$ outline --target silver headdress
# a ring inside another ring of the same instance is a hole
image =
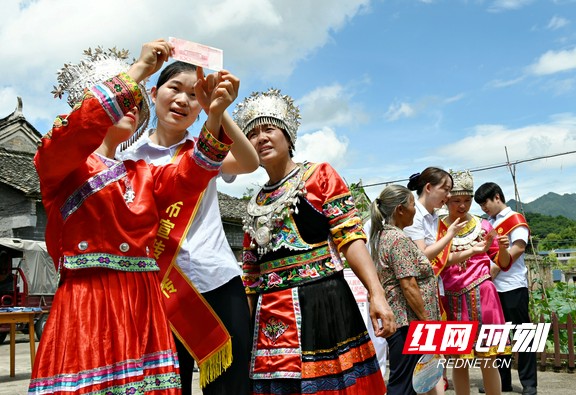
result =
[[[52,93],[55,98],[62,99],[65,92],[68,95],[67,100],[68,104],[72,107],[82,100],[83,95],[87,89],[112,77],[128,70],[131,64],[126,61],[129,56],[129,51],[124,49],[119,50],[115,47],[105,51],[99,46],[93,50],[89,48],[83,52],[85,59],[76,64],[66,63],[63,68],[57,72],[57,78],[58,86],[54,86]],[[139,138],[147,126],[150,115],[149,100],[146,88],[146,79],[139,84],[143,97],[137,130],[130,139],[121,145],[121,150],[126,148]]]
[[[473,196],[473,177],[469,170],[463,171],[454,171],[450,170],[449,172],[453,179],[453,187],[450,193],[455,196],[459,196],[468,195]]]
[[[299,108],[295,105],[293,100],[290,96],[281,94],[280,90],[272,88],[265,92],[254,92],[248,97],[238,104],[233,112],[233,116],[235,121],[245,135],[256,127],[267,124],[273,125],[286,131],[289,137],[292,148],[294,148],[296,143],[297,133],[300,123],[300,117]]]

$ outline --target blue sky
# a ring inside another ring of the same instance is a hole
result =
[[[349,183],[363,181],[367,194],[374,199],[386,182],[404,179],[430,165],[455,169],[476,169],[506,163],[506,148],[511,162],[576,151],[576,0],[419,1],[415,0],[380,1],[356,0],[232,0],[198,1],[173,0],[169,3],[145,0],[83,2],[58,0],[4,0],[0,26],[1,79],[0,86],[0,119],[15,111],[16,96],[23,96],[25,117],[43,134],[48,130],[55,115],[69,111],[65,101],[54,100],[50,94],[58,70],[65,61],[79,61],[83,48],[98,46],[127,48],[136,57],[143,42],[173,36],[224,49],[224,66],[241,78],[240,100],[254,91],[275,87],[292,96],[301,107],[302,121],[296,148],[296,160],[329,161]],[[548,192],[576,193],[576,153],[518,164],[515,169],[520,198],[527,203]],[[487,180],[501,183],[507,198],[515,197],[509,170],[503,167],[474,173],[476,187]],[[237,196],[267,180],[262,170],[238,178],[233,185],[220,185],[220,191]]]

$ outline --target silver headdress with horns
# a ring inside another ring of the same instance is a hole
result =
[[[126,61],[129,56],[129,51],[124,49],[119,50],[115,47],[105,51],[99,46],[93,50],[89,48],[83,52],[85,59],[76,64],[66,63],[63,68],[57,72],[57,78],[58,86],[54,86],[52,93],[55,98],[62,99],[64,93],[67,93],[67,102],[72,107],[82,100],[84,94],[87,89],[108,79],[128,70],[131,64]],[[149,100],[146,88],[146,79],[139,84],[143,97],[137,129],[130,139],[121,145],[121,150],[125,149],[138,139],[147,126],[150,115]]]
[[[453,179],[453,187],[450,193],[455,196],[466,196],[468,195],[473,196],[474,194],[473,189],[473,177],[469,170],[463,171],[455,171],[449,170],[450,173]]]
[[[238,104],[233,112],[233,118],[244,134],[248,134],[253,128],[266,124],[270,124],[282,129],[288,134],[292,148],[294,148],[296,143],[297,133],[300,123],[300,117],[299,108],[295,105],[293,100],[290,96],[281,94],[280,90],[272,88],[265,92],[254,92],[248,97]]]

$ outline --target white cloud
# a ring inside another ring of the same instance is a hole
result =
[[[411,104],[404,102],[400,103],[395,103],[390,105],[384,116],[385,119],[390,122],[405,118],[410,118],[415,116],[416,112],[414,108]]]
[[[0,51],[3,55],[0,67],[3,87],[11,87],[16,94],[24,97],[24,107],[43,110],[29,119],[34,123],[39,119],[48,126],[56,114],[68,111],[66,104],[52,99],[50,92],[55,81],[56,72],[66,62],[78,62],[85,48],[100,45],[107,47],[116,46],[130,50],[132,56],[137,57],[143,43],[158,38],[179,37],[224,49],[224,65],[246,81],[252,80],[276,81],[291,74],[297,63],[331,40],[332,33],[339,30],[356,15],[368,9],[370,0],[319,0],[312,2],[301,0],[282,2],[271,0],[218,0],[192,3],[187,0],[173,0],[168,4],[154,0],[101,0],[89,2],[80,2],[73,0],[42,0],[30,1],[4,0],[0,17]],[[0,114],[7,114],[13,111],[13,104],[6,107],[0,104]]]
[[[368,117],[362,109],[357,105],[353,104],[353,92],[339,84],[335,84],[330,86],[320,87],[312,91],[296,102],[300,108],[302,120],[302,129],[308,130],[321,128],[326,126],[333,127],[363,123]]]
[[[264,185],[269,179],[266,172],[263,168],[258,168],[254,173],[239,175],[233,183],[226,183],[220,178],[217,179],[218,189],[219,191],[235,197],[241,197],[247,194],[251,195]],[[251,189],[252,193],[248,193]]]
[[[515,174],[520,198],[525,202],[529,202],[550,191],[558,193],[574,193],[573,183],[566,181],[575,179],[576,152],[576,113],[553,115],[547,123],[528,125],[517,128],[510,128],[500,125],[479,125],[474,128],[472,134],[461,139],[432,148],[428,151],[428,155],[413,159],[404,163],[404,169],[390,169],[384,172],[379,169],[364,169],[362,179],[377,180],[381,182],[405,178],[413,172],[431,165],[458,170],[473,169],[475,187],[492,180],[502,186],[507,199],[515,198],[514,184],[508,167],[501,166],[507,162],[506,148]],[[383,186],[369,188],[371,197],[378,193]]]
[[[345,165],[346,152],[348,147],[349,141],[347,137],[337,135],[333,129],[326,127],[315,132],[306,134],[299,136],[296,142],[296,146],[294,159],[297,161],[326,162],[337,168]]]
[[[560,29],[561,28],[566,26],[571,23],[568,19],[561,17],[557,16],[553,16],[550,20],[547,26],[547,29],[554,30]]]
[[[549,51],[545,52],[533,65],[529,65],[527,69],[529,73],[537,75],[547,75],[576,69],[576,48],[571,50]]]
[[[312,162],[328,162],[339,171],[346,167],[347,150],[349,142],[346,137],[338,136],[335,131],[329,128],[324,128],[313,133],[299,135],[296,144],[294,160],[297,162],[301,162],[305,160]],[[218,189],[223,192],[232,196],[241,197],[250,189],[256,191],[269,179],[263,167],[250,174],[238,176],[233,183],[228,184],[219,179],[218,182]]]
[[[465,97],[465,94],[461,93],[450,97],[449,97],[443,100],[444,105],[445,104],[449,104],[457,102],[461,100]]]
[[[465,97],[465,93],[460,93],[453,96],[445,98],[434,96],[426,96],[414,103],[401,102],[397,102],[390,105],[384,116],[387,121],[391,122],[406,118],[412,118],[425,112],[429,112],[436,117],[441,119],[442,115],[438,108],[460,101]]]
[[[570,78],[568,79],[564,79],[551,81],[547,81],[547,82],[543,89],[549,90],[558,96],[573,93],[576,89],[576,78]]]
[[[500,12],[504,11],[517,10],[522,8],[528,5],[535,0],[494,0],[488,8],[489,11],[494,12]]]
[[[550,123],[530,125],[515,129],[510,129],[500,125],[480,125],[475,128],[474,134],[452,143],[440,147],[436,152],[437,156],[449,158],[453,162],[452,167],[464,164],[469,168],[480,167],[495,164],[501,164],[506,162],[506,147],[512,162],[544,156],[553,155],[576,150],[576,115],[570,114],[560,114],[553,117]],[[536,161],[529,166],[533,167],[554,164],[561,162],[576,164],[576,154],[558,159],[548,159],[544,161]]]
[[[516,85],[524,80],[524,76],[523,76],[510,80],[496,80],[490,81],[487,85],[489,86],[487,87],[498,88],[505,88],[507,87]]]

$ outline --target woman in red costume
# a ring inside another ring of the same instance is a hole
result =
[[[34,160],[40,180],[42,196],[48,217],[46,236],[47,247],[58,268],[60,281],[34,366],[28,394],[180,394],[180,384],[177,358],[161,295],[157,264],[153,254],[163,247],[161,233],[156,234],[161,221],[157,206],[158,195],[171,192],[174,196],[200,194],[217,171],[232,142],[221,130],[222,114],[237,96],[237,88],[224,80],[208,88],[199,83],[197,95],[209,95],[210,111],[196,147],[176,165],[154,166],[141,161],[117,161],[115,155],[118,146],[130,144],[145,127],[148,116],[144,80],[156,72],[171,54],[172,46],[163,39],[144,44],[138,61],[130,66],[124,62],[126,51],[85,51],[88,59],[77,65],[66,65],[58,77],[57,97],[67,91],[69,104],[75,106],[69,114],[57,118],[52,129],[43,139]]]
[[[243,257],[244,281],[255,320],[254,339],[250,374],[253,381],[252,394],[382,395],[386,391],[373,346],[353,295],[343,276],[342,253],[350,266],[369,292],[371,320],[377,336],[390,336],[395,330],[394,316],[387,303],[374,266],[365,244],[366,237],[349,189],[337,172],[327,163],[297,163],[292,160],[299,120],[299,111],[290,97],[272,89],[263,93],[255,93],[238,105],[234,112],[235,120],[258,152],[260,163],[269,175],[269,182],[250,200],[244,228],[246,232]]]

